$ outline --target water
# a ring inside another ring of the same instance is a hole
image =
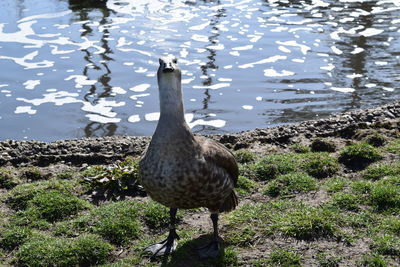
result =
[[[184,98],[188,122],[195,133],[218,133],[233,132],[318,118],[337,112],[390,102],[399,97],[400,37],[400,2],[396,0],[365,1],[359,0],[269,0],[218,1],[140,0],[79,1],[53,0],[1,0],[0,6],[0,139],[32,139],[48,141],[94,136],[127,135],[151,135],[155,128],[159,112],[156,73],[159,56],[170,53],[177,55],[183,72]]]

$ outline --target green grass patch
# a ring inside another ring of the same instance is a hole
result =
[[[386,234],[385,235],[376,237],[370,246],[371,249],[377,253],[381,255],[386,255],[391,256],[400,257],[400,238],[397,236]]]
[[[46,177],[42,171],[39,167],[28,167],[24,169],[22,173],[23,178],[27,179],[26,180],[34,181],[43,180],[41,179],[46,179]]]
[[[356,195],[351,193],[337,192],[339,193],[335,193],[332,197],[332,205],[339,208],[339,209],[351,211],[357,211],[360,209],[359,206],[359,197]]]
[[[258,242],[259,240],[272,235],[282,235],[302,240],[314,240],[320,238],[327,238],[340,235],[338,229],[339,217],[339,211],[323,207],[311,207],[299,202],[285,201],[272,201],[267,203],[248,204],[240,207],[226,216],[227,226],[225,235],[228,243],[240,246],[248,246]]]
[[[327,139],[323,139],[320,138],[313,140],[310,146],[312,152],[335,152],[336,150],[336,145],[331,141]]]
[[[257,189],[258,185],[258,183],[250,179],[240,175],[238,178],[237,184],[235,190],[237,192],[241,195],[247,195],[253,192]]]
[[[31,221],[43,219],[49,222],[53,222],[65,219],[70,216],[75,215],[82,210],[89,209],[93,206],[90,203],[77,197],[73,195],[68,191],[62,192],[51,190],[50,191],[38,192],[32,199],[28,201],[27,209],[24,211],[16,214],[23,216]]]
[[[154,229],[160,229],[164,228],[168,226],[170,221],[169,209],[166,207],[154,201],[150,200],[150,201],[146,202],[143,207],[144,211],[143,217],[146,224],[149,228]],[[183,218],[180,212],[178,215],[177,213],[177,219]]]
[[[357,266],[362,267],[387,267],[388,265],[385,260],[381,255],[376,254],[372,254],[368,253],[368,254],[363,255],[361,259],[357,262]]]
[[[310,147],[302,144],[297,143],[292,145],[291,144],[290,148],[293,152],[298,153],[309,153],[311,151]]]
[[[286,250],[284,249],[279,248],[272,251],[267,261],[267,264],[274,266],[301,266],[301,259],[302,259],[301,255],[293,251]]]
[[[328,193],[332,193],[341,191],[345,188],[348,183],[348,181],[344,178],[339,177],[335,177],[330,179],[329,179],[324,182],[324,186],[326,190]]]
[[[381,180],[377,182],[373,185],[371,190],[369,193],[369,199],[370,203],[373,207],[379,211],[391,211],[395,212],[400,210],[400,178],[392,176]]]
[[[319,266],[324,267],[337,267],[341,266],[338,264],[341,262],[342,258],[339,256],[334,255],[330,255],[326,253],[318,253],[316,256]]]
[[[244,164],[254,162],[256,159],[256,155],[253,153],[247,150],[240,150],[235,153],[235,157],[238,163]]]
[[[387,142],[387,138],[379,133],[377,132],[375,132],[369,135],[365,138],[365,142],[375,147],[379,147],[384,146]]]
[[[15,176],[11,170],[3,168],[0,168],[0,188],[11,189],[16,186],[20,183],[20,180]]]
[[[56,179],[65,180],[70,180],[78,176],[79,175],[75,172],[71,171],[64,171],[56,174]]]
[[[0,233],[0,247],[4,249],[9,251],[13,250],[20,245],[30,238],[32,235],[32,231],[31,229],[27,227],[14,226],[6,225],[8,226],[3,229],[0,228],[1,232]]]
[[[8,205],[12,208],[18,210],[22,210],[26,208],[30,200],[32,200],[37,194],[46,192],[47,191],[70,192],[79,192],[80,188],[78,184],[73,181],[68,181],[51,180],[47,181],[41,181],[30,183],[18,185],[8,192],[5,200]]]
[[[385,233],[391,233],[400,237],[400,218],[398,217],[393,216],[389,216],[380,221],[379,229]]]
[[[398,138],[388,143],[384,148],[386,151],[396,154],[400,154],[400,138]]]
[[[339,171],[340,166],[336,158],[332,156],[325,152],[321,152],[319,153],[310,153],[303,164],[302,165],[302,169],[310,175],[316,178],[324,178],[329,177],[335,174]]]
[[[291,173],[279,176],[274,180],[269,182],[264,189],[264,193],[268,195],[273,197],[282,196],[292,196],[297,193],[308,192],[316,189],[317,187],[315,179],[304,173]]]
[[[96,235],[86,234],[74,239],[58,238],[43,235],[39,235],[33,238],[22,245],[20,247],[16,254],[18,265],[25,266],[90,266],[105,263],[113,248],[113,246],[106,242]]]
[[[133,239],[138,238],[142,228],[139,220],[140,216],[141,204],[133,201],[122,201],[118,202],[114,202],[92,209],[89,214],[80,216],[68,222],[61,222],[55,226],[55,233],[59,235],[71,235],[77,232],[88,232],[98,234],[112,243],[119,245],[125,244]]]
[[[340,154],[339,161],[346,165],[348,167],[354,169],[362,169],[371,163],[375,162],[379,160],[383,157],[381,153],[374,147],[366,143],[354,143],[356,144],[351,144],[347,146],[342,150]]]
[[[372,165],[365,169],[363,173],[363,177],[364,179],[373,180],[378,180],[386,176],[392,176],[396,175],[396,176],[400,177],[400,162],[397,162],[393,163],[381,163],[376,165]]]

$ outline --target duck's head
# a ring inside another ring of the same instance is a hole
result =
[[[177,64],[177,59],[175,56],[171,55],[167,55],[160,58],[159,59],[159,66],[157,74],[159,86],[165,86],[170,85],[174,86],[174,87],[179,85],[180,87],[181,75],[181,71],[178,65]]]

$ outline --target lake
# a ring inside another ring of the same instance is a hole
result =
[[[94,1],[86,0],[1,0],[0,6],[0,139],[32,139],[46,141],[87,137],[122,135],[152,135],[157,123],[159,108],[156,74],[159,57],[166,54],[175,54],[183,73],[182,80],[187,121],[195,133],[226,133],[267,127],[325,117],[333,113],[387,103],[400,98],[400,1],[324,0],[239,0],[235,1],[123,0]]]

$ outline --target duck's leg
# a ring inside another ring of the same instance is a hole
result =
[[[171,208],[170,211],[170,226],[168,238],[163,241],[162,242],[151,245],[145,248],[145,251],[151,253],[153,258],[154,257],[159,256],[166,255],[175,250],[177,245],[177,241],[175,241],[180,239],[176,232],[175,228],[176,218],[177,209],[175,208]]]
[[[220,245],[220,240],[218,230],[218,213],[212,213],[211,216],[210,215],[213,225],[213,231],[214,229],[213,237],[212,241],[208,244],[204,246],[197,249],[199,254],[200,258],[209,258],[209,257],[213,258],[217,257],[220,253],[221,246]]]

